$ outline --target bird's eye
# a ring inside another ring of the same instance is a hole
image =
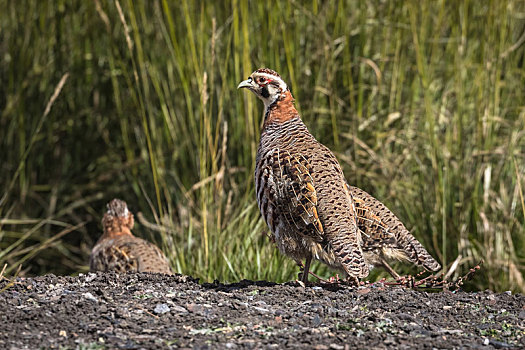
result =
[[[267,80],[263,77],[259,78],[259,83],[263,83]]]

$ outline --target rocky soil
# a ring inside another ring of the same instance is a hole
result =
[[[303,287],[295,283],[281,284],[245,281],[233,284],[200,284],[187,276],[170,276],[151,274],[134,274],[122,275],[98,273],[71,277],[46,276],[18,279],[12,283],[4,279],[0,284],[0,349],[35,349],[39,348],[88,349],[195,348],[199,349],[274,348],[350,349],[357,348],[429,348],[525,348],[525,296],[486,291],[477,293],[445,292],[433,293],[377,284],[358,288],[343,286],[315,286]]]

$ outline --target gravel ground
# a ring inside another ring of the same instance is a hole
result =
[[[188,276],[169,276],[153,274],[126,274],[99,273],[69,277],[45,276],[33,278],[18,278],[13,285],[6,280],[0,282],[0,349],[70,348],[90,349],[193,348],[201,349],[274,348],[351,349],[356,348],[466,348],[525,348],[525,296],[486,291],[477,293],[451,292],[432,293],[378,284],[357,289],[346,286],[302,287],[296,283],[278,284],[267,282],[242,281],[234,284],[199,284]]]

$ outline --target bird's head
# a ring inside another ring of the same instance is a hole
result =
[[[121,234],[131,234],[131,230],[134,225],[134,216],[129,210],[127,206],[126,202],[119,199],[114,199],[107,204],[108,209],[103,218],[102,221],[105,233],[110,235]]]
[[[282,79],[278,73],[268,68],[263,68],[255,71],[250,75],[248,79],[241,82],[238,86],[238,88],[246,88],[253,92],[258,97],[264,102],[266,108],[276,101],[278,98],[288,90],[288,86]]]

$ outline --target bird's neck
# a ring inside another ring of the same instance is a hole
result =
[[[102,235],[101,239],[109,239],[127,235],[132,236],[130,228],[132,227],[132,223],[129,218],[110,217],[105,217],[103,221],[104,234]]]
[[[289,90],[284,92],[281,96],[276,99],[276,101],[267,107],[265,114],[263,129],[270,125],[275,123],[280,124],[294,118],[300,118],[298,113],[294,105],[294,99]]]

